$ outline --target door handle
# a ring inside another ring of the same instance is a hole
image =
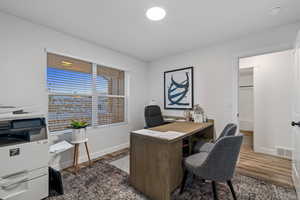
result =
[[[296,122],[292,121],[291,125],[294,126],[299,126],[300,128],[300,121],[298,122]]]

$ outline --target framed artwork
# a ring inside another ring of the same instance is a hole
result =
[[[188,67],[186,68],[178,69],[164,72],[164,108],[167,109],[176,109],[180,110],[193,109],[193,103],[194,105],[193,98],[193,67]]]

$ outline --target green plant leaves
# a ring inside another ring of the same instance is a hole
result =
[[[85,128],[89,125],[86,121],[82,121],[72,120],[70,126],[72,127],[70,128],[78,129]]]

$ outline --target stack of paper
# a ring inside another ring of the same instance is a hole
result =
[[[163,132],[150,130],[146,129],[140,129],[142,130],[133,131],[133,133],[154,137],[168,140],[172,140],[182,136],[186,133],[184,133],[172,131]]]
[[[73,147],[73,145],[64,140],[65,141],[62,141],[58,143],[51,145],[49,151],[51,153],[57,154],[65,151]]]

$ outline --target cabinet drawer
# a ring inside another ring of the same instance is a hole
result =
[[[2,184],[2,186],[0,186],[0,199],[7,200],[39,200],[44,198],[48,196],[48,175],[43,175],[36,178],[35,179],[27,180],[25,179],[28,178],[25,174],[23,174],[18,177],[14,177],[14,181],[8,182],[8,184]]]

